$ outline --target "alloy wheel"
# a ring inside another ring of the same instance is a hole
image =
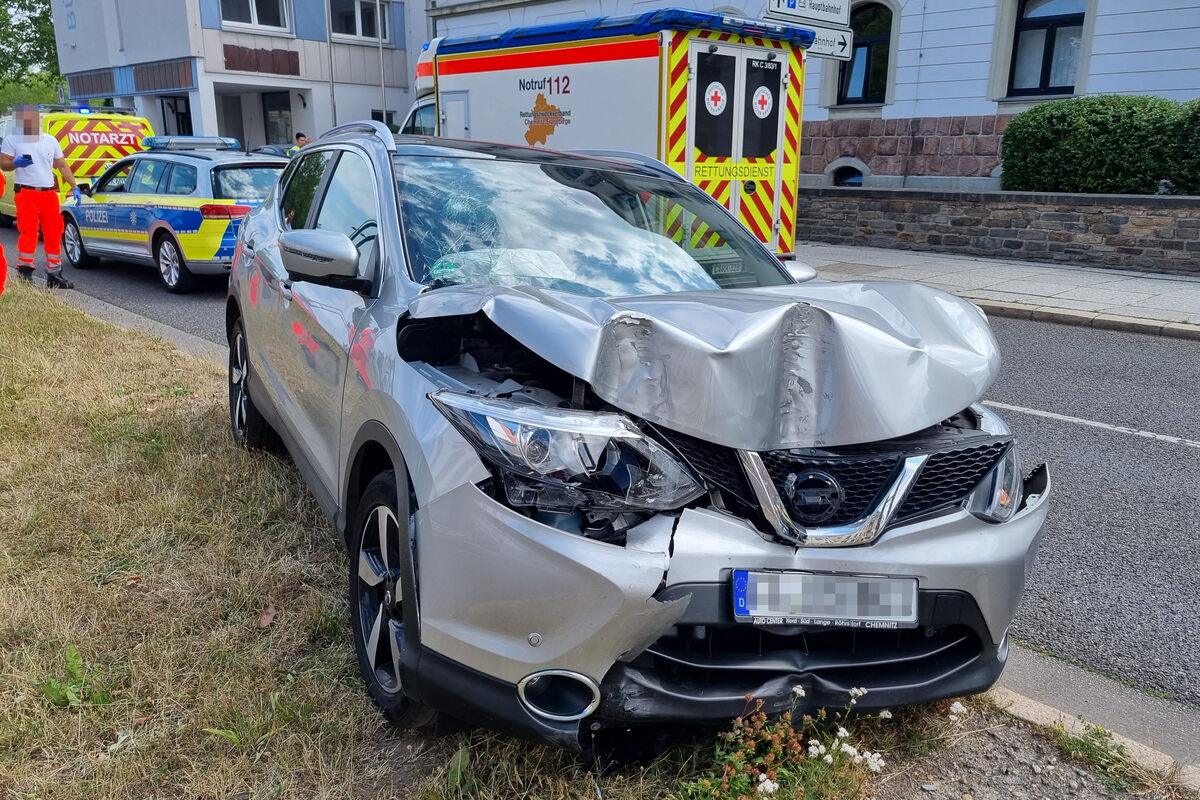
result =
[[[160,242],[158,264],[163,282],[170,287],[174,287],[179,283],[180,273],[180,259],[178,251],[171,239],[167,238]]]
[[[365,517],[359,549],[357,599],[362,636],[369,666],[381,690],[388,694],[395,694],[401,691],[400,660],[403,639],[401,546],[405,540],[393,510],[381,504],[371,509]]]
[[[82,259],[82,245],[79,230],[75,224],[69,222],[65,228],[64,242],[65,248],[68,258],[72,265],[78,265]]]
[[[247,426],[248,398],[246,387],[247,365],[247,351],[245,338],[239,326],[234,335],[229,358],[229,378],[231,422],[235,437],[239,440],[244,438]]]

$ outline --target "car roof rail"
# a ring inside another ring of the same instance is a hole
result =
[[[608,160],[632,163],[649,168],[659,174],[680,181],[685,181],[682,176],[665,163],[646,155],[630,151],[595,149],[577,149],[565,151],[572,154],[594,157]]]
[[[324,140],[336,136],[349,133],[370,133],[376,135],[390,152],[396,152],[396,145],[395,136],[388,127],[381,122],[374,120],[361,120],[337,126],[321,134],[318,140]]]

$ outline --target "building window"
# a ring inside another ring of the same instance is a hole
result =
[[[388,13],[391,6],[390,0],[386,2],[374,0],[330,0],[330,9],[333,33],[342,36],[388,41]]]
[[[833,182],[835,186],[842,187],[852,187],[861,188],[863,184],[863,173],[858,169],[848,166],[844,166],[837,169],[833,174]]]
[[[262,92],[262,98],[266,143],[288,145],[293,141],[290,94],[286,92]]]
[[[1022,0],[1015,27],[1012,64],[1010,69],[1009,96],[1047,94],[1070,94],[1074,92],[1080,57],[1086,0]]]
[[[850,60],[841,64],[838,91],[838,104],[881,104],[885,102],[891,45],[892,11],[884,5],[873,3],[854,8],[850,18],[850,26],[854,34],[854,50]]]
[[[163,135],[192,135],[193,131],[189,100],[188,96],[163,96],[160,100],[163,122]]]
[[[395,124],[395,111],[389,110],[385,113],[378,109],[373,109],[371,113],[371,117],[373,121],[381,122],[394,132],[398,130]]]
[[[289,25],[287,15],[286,0],[220,0],[221,18],[223,23],[280,29],[287,29]]]

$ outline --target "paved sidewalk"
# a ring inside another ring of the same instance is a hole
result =
[[[1081,325],[1200,339],[1200,278],[1091,267],[972,257],[928,252],[809,243],[796,245],[797,258],[814,266],[822,278],[833,280],[887,279],[916,281],[949,291],[978,303],[991,314],[1057,321]]]

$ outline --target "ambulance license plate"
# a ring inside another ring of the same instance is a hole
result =
[[[763,625],[796,625],[882,629],[912,628],[917,626],[917,579],[909,578],[792,572],[756,572],[736,569],[733,574],[733,593],[734,613],[737,621]]]

